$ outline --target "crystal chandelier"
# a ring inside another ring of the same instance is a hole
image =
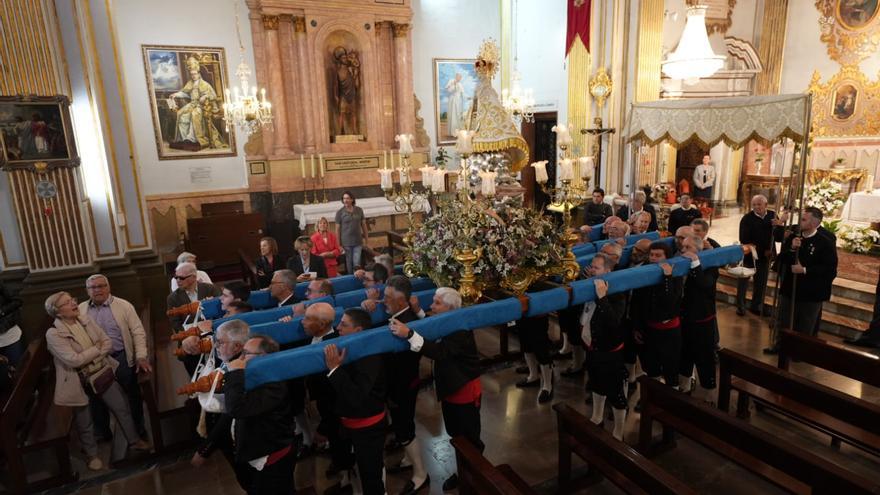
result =
[[[690,5],[687,11],[687,21],[680,40],[675,50],[662,64],[662,71],[671,78],[685,80],[686,83],[692,84],[701,78],[710,76],[723,67],[726,56],[715,54],[710,45],[705,23],[705,16],[707,8],[705,5]]]
[[[238,2],[234,1],[236,30],[240,51],[240,62],[235,73],[240,82],[239,86],[234,87],[232,91],[227,87],[225,91],[225,101],[223,105],[224,120],[227,132],[237,126],[248,135],[256,133],[264,126],[271,128],[273,118],[271,104],[266,98],[265,87],[261,90],[258,98],[257,86],[251,87],[249,81],[252,71],[245,61],[244,52],[244,46],[241,39],[238,11]]]
[[[524,119],[527,123],[534,121],[534,103],[533,91],[530,89],[523,90],[520,86],[520,77],[518,72],[514,71],[510,90],[506,89],[502,89],[502,106],[512,117],[517,127]]]

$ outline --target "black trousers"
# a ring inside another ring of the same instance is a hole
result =
[[[450,437],[463,436],[469,440],[472,444],[482,452],[485,446],[480,437],[481,431],[480,408],[479,402],[466,404],[455,404],[445,401],[441,401],[441,407],[446,430]]]
[[[588,352],[587,367],[591,384],[590,391],[606,397],[614,409],[626,409],[627,403],[624,391],[624,384],[628,374],[624,365],[624,353],[622,349],[614,352],[600,351],[592,351]]]
[[[624,335],[624,343],[623,358],[625,364],[635,365],[638,356],[643,354],[643,344],[637,343],[634,337],[634,326],[631,320],[627,318],[621,324],[625,330]]]
[[[116,377],[125,394],[128,401],[135,427],[139,433],[144,433],[144,415],[142,397],[137,380],[136,367],[128,367],[125,351],[123,350],[110,355],[120,363],[116,370]],[[110,414],[102,399],[90,396],[89,404],[94,426],[99,435],[107,437],[111,436],[110,427]]]
[[[551,347],[548,330],[549,318],[546,314],[535,317],[527,317],[517,321],[516,326],[518,331],[521,349],[525,353],[534,353],[539,363],[543,365],[552,364],[552,359],[550,351]]]
[[[392,421],[392,429],[394,433],[396,442],[407,443],[415,438],[415,422],[414,420],[418,389],[414,387],[401,390],[393,397],[393,404],[389,404],[389,411]]]
[[[351,440],[354,450],[354,454],[362,484],[364,495],[384,495],[385,487],[382,478],[384,463],[383,453],[385,437],[385,421],[381,421],[376,424],[365,428],[353,429],[346,428],[347,435]]]
[[[570,307],[557,311],[560,329],[568,338],[570,345],[574,346],[579,345],[583,345],[581,334],[581,330],[580,317],[583,311],[583,304]]]
[[[752,278],[753,282],[753,292],[750,307],[753,311],[761,311],[763,307],[763,303],[769,274],[769,260],[766,258],[760,258],[754,262],[756,271]],[[749,279],[742,278],[737,280],[737,307],[741,309],[745,309],[746,292],[748,287]]]
[[[714,338],[716,319],[705,322],[682,322],[682,346],[680,375],[690,376],[695,365],[702,388],[714,389],[716,385],[715,342]]]
[[[344,435],[342,426],[338,417],[330,411],[323,407],[318,407],[321,419],[316,431],[327,438],[329,445],[329,449],[332,461],[335,466],[341,470],[346,470],[351,468],[354,464],[351,441]]]
[[[250,495],[287,495],[295,493],[294,477],[294,473],[296,461],[296,449],[291,448],[286,455],[272,464],[264,466],[262,470],[257,470],[251,466],[246,462],[237,464],[241,465],[241,469],[250,471],[248,485],[241,487]]]
[[[680,367],[680,361],[682,342],[681,330],[680,326],[674,328],[661,330],[648,328],[644,331],[645,341],[641,358],[643,368],[647,375],[652,378],[663,376],[668,386],[677,386]]]

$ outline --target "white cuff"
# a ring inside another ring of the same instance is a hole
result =
[[[416,316],[417,316],[418,319],[424,319],[426,316],[425,310],[420,308],[420,309]]]
[[[805,275],[807,273],[806,268],[807,267],[803,267],[803,272],[801,273]]]
[[[414,352],[419,352],[424,344],[424,338],[416,332],[413,332],[413,336],[408,340],[410,345],[410,349]]]
[[[690,265],[691,270],[700,266],[700,261],[698,258],[697,260],[693,260]]]
[[[329,377],[338,369],[338,365],[337,367],[335,367],[328,372],[326,376]]]

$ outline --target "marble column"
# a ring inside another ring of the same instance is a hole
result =
[[[279,18],[279,26],[278,31],[283,79],[286,106],[284,110],[289,117],[287,134],[289,141],[289,145],[292,150],[302,150],[302,131],[300,119],[296,118],[296,110],[302,103],[302,98],[299,94],[297,80],[299,79],[295,61],[296,57],[296,49],[294,45],[293,28],[293,16],[289,14],[281,14]]]
[[[388,149],[394,144],[395,124],[394,77],[379,77],[379,89],[381,108],[380,134],[376,144],[378,149]],[[395,56],[391,24],[388,20],[374,23],[377,45],[378,67],[393,67]]]
[[[289,144],[287,108],[284,87],[282,59],[278,31],[280,19],[278,15],[263,15],[262,19],[266,42],[268,75],[270,100],[277,111],[274,112],[274,146],[271,154],[278,155],[288,155],[293,154]]]
[[[309,73],[306,68],[308,67],[306,21],[305,17],[293,17],[294,39],[298,60],[298,66],[301,68],[298,79],[303,109],[307,109],[314,101],[314,96],[311,83],[309,85]],[[303,134],[303,153],[310,154],[316,152],[316,133],[315,129],[316,121],[313,117],[313,113],[302,109],[298,114],[300,117]]]
[[[393,31],[395,56],[394,65],[394,84],[396,119],[396,125],[395,134],[411,134],[415,133],[414,98],[413,85],[411,76],[412,70],[411,39],[408,34],[411,26],[407,24],[400,24],[394,23],[392,27]]]

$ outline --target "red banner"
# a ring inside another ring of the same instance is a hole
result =
[[[576,37],[579,36],[589,53],[591,6],[591,0],[568,0],[567,19],[567,29],[565,53],[567,57]]]

